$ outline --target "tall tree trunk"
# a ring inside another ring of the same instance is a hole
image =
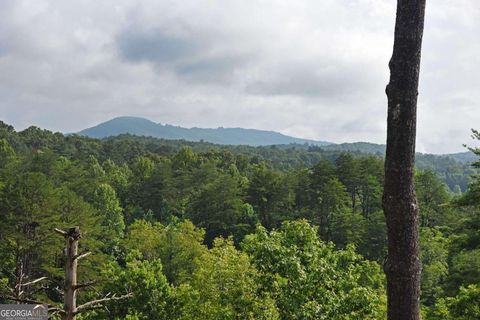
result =
[[[64,304],[63,309],[55,307],[52,310],[61,314],[63,320],[75,320],[77,314],[91,310],[102,308],[105,303],[111,301],[119,301],[129,298],[133,295],[130,293],[120,296],[107,294],[104,298],[89,301],[77,307],[77,291],[82,288],[95,284],[95,281],[91,281],[83,283],[77,283],[77,275],[78,261],[90,255],[92,252],[87,252],[79,254],[78,249],[81,236],[80,227],[76,227],[70,228],[66,231],[56,228],[53,230],[64,237],[66,242],[65,253],[66,262],[65,263],[65,277],[64,300]],[[43,278],[41,278],[32,283],[37,282]]]
[[[69,228],[68,233],[65,237],[66,241],[66,254],[65,277],[64,300],[64,309],[65,313],[63,318],[66,320],[74,320],[77,310],[76,300],[77,282],[78,250],[78,243],[81,236],[79,227]]]
[[[421,265],[419,258],[418,229],[418,209],[413,180],[414,170],[416,126],[416,115],[420,62],[426,0],[398,0],[393,54],[389,64],[391,74],[389,83],[386,89],[388,100],[388,115],[387,146],[385,164],[385,179],[383,205],[387,223],[388,245],[388,256],[384,266],[387,278],[388,314],[388,320],[419,320]]]

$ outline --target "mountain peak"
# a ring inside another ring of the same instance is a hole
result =
[[[120,116],[78,132],[79,135],[95,138],[104,138],[124,134],[130,134],[140,136],[148,136],[167,139],[182,139],[190,141],[204,141],[218,144],[235,145],[244,145],[259,146],[298,143],[296,144],[309,144],[319,146],[329,145],[329,142],[304,139],[288,136],[277,132],[271,131],[252,129],[219,127],[215,129],[211,128],[186,128],[165,124],[156,123],[146,118],[129,116]]]
[[[146,118],[141,117],[129,116],[119,116],[117,117],[116,117],[104,122],[105,123],[113,123],[117,122],[120,123],[124,122],[125,123],[129,122],[148,123],[152,123],[156,124],[156,123]]]

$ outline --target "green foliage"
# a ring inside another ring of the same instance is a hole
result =
[[[441,297],[443,293],[442,283],[446,278],[448,274],[448,259],[450,242],[438,228],[422,228],[420,231],[420,243],[422,267],[422,279],[421,283],[422,297],[424,304],[429,305],[434,304],[436,297]]]
[[[93,198],[93,204],[100,214],[101,220],[101,224],[103,227],[103,232],[105,239],[105,243],[108,251],[114,250],[123,235],[125,224],[121,207],[115,191],[110,185],[102,183],[95,190]]]
[[[476,285],[471,285],[467,287],[461,287],[458,296],[440,299],[435,307],[431,308],[428,313],[427,319],[464,320],[475,320],[480,318],[480,287]]]
[[[6,139],[0,139],[0,168],[1,168],[5,167],[8,163],[14,159],[16,154],[14,150],[10,145]]]
[[[279,226],[280,221],[288,217],[288,213],[292,211],[295,199],[290,185],[288,179],[278,172],[268,168],[265,163],[253,166],[251,175],[249,181],[248,194],[247,201],[252,205],[254,210],[257,214],[261,223],[268,229]]]
[[[236,239],[240,239],[254,228],[256,222],[256,218],[249,206],[243,201],[243,192],[240,188],[239,181],[230,175],[225,174],[220,176],[215,181],[204,186],[193,198],[188,210],[188,217],[197,225],[206,229],[205,241],[209,245],[213,243],[213,239],[219,236],[226,237],[230,235],[234,235]]]
[[[447,225],[450,220],[450,211],[447,205],[451,198],[445,186],[432,171],[421,171],[416,173],[415,178],[415,184],[418,203],[420,208],[420,225],[423,227],[432,227],[438,225]]]
[[[152,160],[146,157],[142,156],[140,157],[136,157],[131,166],[131,170],[132,172],[134,181],[139,181],[147,179],[152,175],[155,166]]]
[[[115,292],[119,295],[133,293],[132,297],[120,303],[112,303],[108,307],[111,313],[115,315],[115,319],[123,319],[126,317],[133,319],[170,319],[170,314],[169,309],[172,297],[171,289],[162,271],[162,263],[157,259],[149,261],[139,259],[137,252],[133,251],[127,256],[126,267],[122,268],[115,264],[111,264],[105,272],[105,278],[109,279],[109,284],[104,288],[110,292]]]
[[[2,272],[8,280],[9,287],[13,288],[20,278],[33,279],[43,276],[48,276],[51,281],[59,280],[62,274],[60,267],[64,240],[53,232],[53,228],[65,228],[76,224],[90,237],[83,243],[82,250],[90,250],[99,254],[99,235],[100,231],[97,226],[97,220],[93,208],[74,193],[65,187],[56,188],[43,173],[34,172],[22,173],[11,172],[5,179],[5,185],[0,195],[0,211],[2,222],[1,234],[0,257]],[[97,254],[95,259],[86,264],[78,278],[83,279],[86,273],[96,275],[101,264],[104,259],[103,255]],[[25,296],[29,297],[35,292],[25,289]]]
[[[473,285],[468,286],[460,288],[460,292],[455,298],[447,300],[447,305],[450,311],[450,318],[458,320],[471,320],[480,318],[480,287]]]
[[[370,245],[373,243],[365,243],[365,241],[370,241],[366,239],[367,233],[366,227],[368,223],[369,224],[365,218],[360,214],[349,209],[345,209],[345,210],[337,212],[332,218],[331,236],[331,240],[340,247],[344,247],[348,244],[356,244],[359,246],[366,245]]]
[[[261,275],[262,288],[268,292],[272,292],[282,319],[384,319],[385,301],[383,283],[383,276],[377,263],[366,261],[356,254],[353,247],[349,245],[344,251],[334,251],[332,244],[326,244],[318,239],[316,228],[312,227],[305,221],[284,222],[280,230],[268,232],[262,227],[258,227],[256,233],[246,237],[243,243],[244,250],[250,254]]]
[[[480,285],[480,249],[476,249],[472,250],[466,250],[461,252],[457,254],[453,257],[452,262],[450,273],[451,288],[458,288],[459,285],[463,285],[476,284]]]
[[[182,147],[177,154],[173,157],[172,162],[172,168],[175,170],[187,170],[192,168],[197,165],[198,161],[198,159],[197,155],[193,152],[191,148],[187,147]]]
[[[102,166],[105,172],[107,184],[111,185],[115,190],[117,194],[121,197],[125,197],[125,194],[128,190],[129,185],[132,178],[132,170],[127,166],[129,165],[124,164],[120,166],[111,160],[109,159],[104,162]]]
[[[156,223],[152,224],[142,220],[138,220],[130,226],[126,237],[123,242],[123,247],[126,252],[138,251],[142,254],[143,258],[152,261],[156,259],[160,259],[164,267],[163,271],[170,283],[177,285],[186,282],[191,276],[195,269],[195,259],[202,255],[206,251],[206,247],[202,244],[204,237],[204,231],[195,227],[190,221],[175,221],[166,226]]]
[[[379,262],[383,261],[383,260],[386,255],[387,247],[387,243],[386,226],[385,217],[383,211],[376,211],[371,213],[367,222],[364,222],[365,232],[364,230],[365,235],[364,239],[358,244],[358,251],[364,256],[369,259]],[[352,225],[351,228],[361,227],[356,225]]]
[[[383,179],[382,150],[373,145],[344,145],[349,153],[306,145],[292,145],[253,148],[246,146],[218,146],[203,142],[172,141],[126,135],[98,140],[73,135],[67,136],[33,127],[18,133],[10,126],[0,122],[0,301],[10,302],[1,295],[11,294],[23,269],[25,280],[47,275],[48,281],[25,289],[25,297],[61,304],[62,298],[58,291],[63,281],[63,239],[52,232],[53,228],[67,228],[79,225],[83,234],[80,251],[93,251],[93,255],[81,262],[79,281],[98,280],[93,290],[82,290],[79,303],[108,292],[120,294],[133,291],[136,295],[129,300],[109,306],[109,311],[101,310],[82,315],[83,319],[382,319],[385,313],[384,278],[379,266],[386,254],[385,220],[381,206]],[[451,158],[428,155],[417,155],[416,191],[420,208],[423,311],[426,319],[475,319],[480,275],[480,185],[478,177],[473,176],[467,193],[453,195],[448,189],[466,190],[467,175],[475,171]],[[369,148],[378,155],[368,156],[353,148]]]
[[[255,319],[278,319],[278,314],[273,301],[268,295],[259,293],[260,286],[258,282],[259,274],[250,261],[248,255],[236,250],[231,239],[227,240],[216,239],[212,249],[202,255],[196,260],[197,268],[188,286],[181,287],[180,290],[187,291],[189,299],[182,308],[182,319],[214,320]]]

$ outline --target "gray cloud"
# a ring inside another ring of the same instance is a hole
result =
[[[304,62],[292,62],[284,66],[276,66],[262,79],[249,84],[246,88],[246,92],[257,95],[275,96],[290,95],[313,98],[336,99],[344,100],[356,95],[361,91],[369,90],[372,86],[370,81],[371,76],[360,70],[359,66],[350,65],[332,62],[329,64],[317,64],[318,68],[310,68],[314,63],[309,64]]]
[[[188,24],[188,21],[178,21],[175,30],[168,30],[169,27],[145,26],[140,22],[134,23],[119,31],[115,41],[120,57],[130,63],[150,63],[159,73],[166,72],[171,72],[186,81],[202,83],[224,83],[231,80],[237,70],[243,67],[254,58],[254,54],[243,47],[239,47],[234,43],[235,39],[231,39],[228,34],[223,34],[221,30],[196,28]]]
[[[395,6],[392,0],[304,0],[291,2],[227,0],[162,1],[108,0],[102,1],[0,0],[0,112],[2,119],[21,129],[33,124],[51,129],[72,132],[119,115],[145,116],[155,121],[177,125],[206,127],[235,126],[274,130],[301,137],[339,142],[365,140],[381,143],[385,141],[386,100],[384,90],[388,77],[388,62],[392,48]],[[457,0],[453,8],[449,0],[437,0],[428,5],[424,43],[419,102],[418,146],[420,151],[435,152],[462,151],[461,144],[470,142],[470,128],[480,124],[480,91],[480,44],[477,39],[480,32],[480,7],[477,0]]]
[[[211,83],[219,82],[225,84],[226,81],[231,81],[235,74],[235,72],[245,66],[248,62],[250,57],[246,56],[237,56],[234,55],[230,56],[210,57],[187,63],[180,64],[174,68],[177,74],[189,80],[197,82],[213,82]]]
[[[122,30],[119,35],[117,41],[118,47],[121,54],[125,59],[136,62],[147,61],[159,64],[166,64],[177,61],[181,61],[202,51],[201,40],[196,38],[190,39],[185,37],[166,34],[160,30],[152,30],[144,31],[136,30],[133,26],[126,30]]]

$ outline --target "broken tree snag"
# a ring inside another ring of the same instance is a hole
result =
[[[108,294],[101,299],[90,301],[77,307],[77,290],[94,285],[97,281],[89,281],[79,284],[77,281],[77,275],[78,261],[90,255],[92,252],[78,253],[78,247],[81,234],[79,227],[69,228],[67,231],[55,228],[54,231],[63,236],[66,242],[65,253],[65,274],[64,301],[63,309],[56,307],[52,309],[55,313],[61,314],[64,320],[75,320],[77,314],[95,309],[103,308],[105,303],[111,301],[117,301],[126,299],[132,296],[131,292],[121,296],[112,295]]]
[[[77,271],[79,254],[78,253],[78,243],[81,236],[79,227],[69,228],[68,231],[66,231],[55,229],[56,232],[64,236],[66,240],[66,247],[65,251],[66,255],[65,266],[65,276],[64,299],[64,319],[69,320],[75,319],[75,315],[77,312],[76,304],[77,282]]]
[[[387,144],[385,162],[385,179],[383,205],[387,224],[388,246],[388,255],[384,267],[387,279],[388,315],[388,320],[420,320],[419,312],[421,266],[419,258],[418,229],[418,209],[413,181],[414,171],[416,127],[416,116],[420,63],[426,0],[398,0],[395,30],[393,54],[389,64],[390,70],[390,81],[386,89],[388,100],[388,113]]]

